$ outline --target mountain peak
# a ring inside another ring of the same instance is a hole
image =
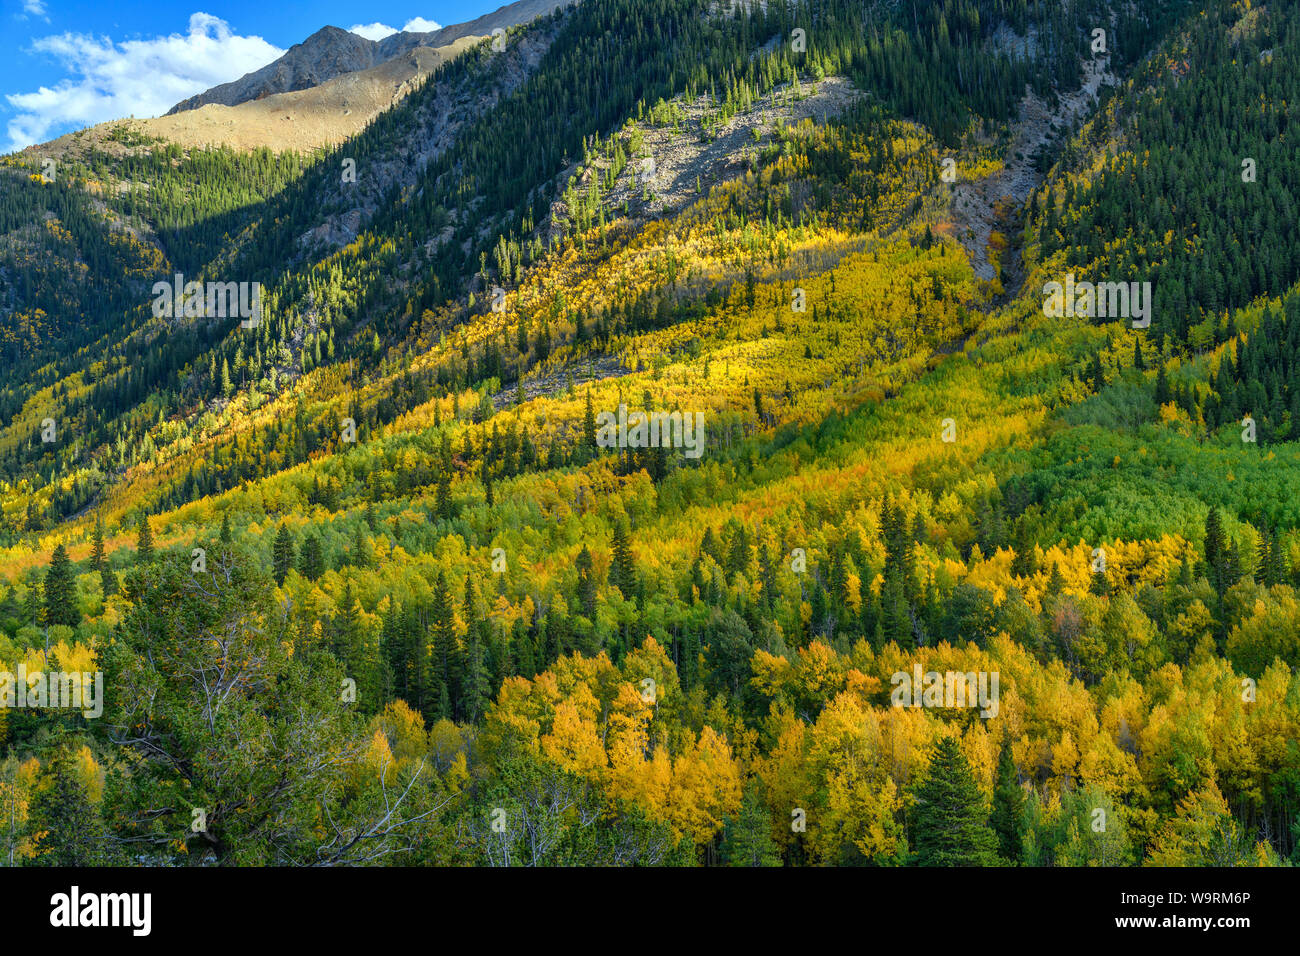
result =
[[[292,46],[283,56],[268,65],[237,80],[217,86],[179,103],[169,111],[169,115],[214,103],[229,106],[279,93],[299,91],[316,86],[340,74],[367,69],[384,59],[378,52],[378,43],[335,26],[324,26],[301,43]]]
[[[231,106],[276,94],[310,89],[342,74],[369,69],[419,47],[441,47],[470,36],[489,36],[496,29],[507,29],[553,12],[579,0],[519,0],[466,23],[456,24],[431,32],[402,32],[374,41],[332,25],[322,27],[270,64],[237,80],[217,86],[177,104],[166,115],[171,115],[213,103]]]

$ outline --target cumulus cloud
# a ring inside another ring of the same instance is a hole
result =
[[[378,22],[369,24],[358,24],[349,28],[349,32],[356,34],[373,41],[377,41],[399,32],[394,28]]]
[[[188,33],[119,42],[86,34],[67,33],[36,39],[30,50],[55,57],[71,75],[52,87],[42,87],[36,92],[5,95],[9,104],[18,112],[8,123],[9,150],[16,150],[73,129],[128,116],[144,117],[161,115],[179,101],[215,86],[238,78],[273,61],[285,52],[259,37],[235,35],[225,21],[205,13],[195,13],[190,16]]]
[[[349,27],[348,31],[374,41],[380,40],[399,32],[396,28],[377,22],[369,24],[359,24]],[[437,22],[420,17],[415,17],[407,22],[402,28],[400,32],[434,32],[443,28]]]
[[[48,22],[47,9],[44,0],[23,0],[23,10],[25,14],[46,18]]]
[[[403,28],[403,32],[433,32],[442,29],[441,25],[434,21],[419,17],[415,17],[406,23]]]

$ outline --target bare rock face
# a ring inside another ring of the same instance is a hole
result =
[[[276,61],[233,82],[217,86],[179,103],[169,111],[170,115],[212,104],[231,106],[275,94],[298,91],[314,87],[340,74],[368,69],[383,60],[378,56],[378,43],[333,26],[326,26],[303,42],[294,46]]]
[[[312,89],[340,75],[367,70],[421,47],[445,47],[467,37],[490,36],[495,29],[506,29],[533,20],[579,0],[519,0],[472,21],[425,33],[398,33],[376,42],[334,26],[326,26],[270,64],[237,80],[217,86],[177,104],[166,115],[172,115],[214,104],[230,107],[274,95]]]

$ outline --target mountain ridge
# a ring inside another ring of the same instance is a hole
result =
[[[271,63],[236,80],[216,86],[177,103],[165,115],[169,116],[211,105],[235,106],[277,94],[297,92],[318,86],[343,74],[367,70],[421,47],[445,47],[465,38],[491,35],[494,29],[507,29],[530,21],[579,0],[518,0],[475,19],[429,32],[400,32],[376,41],[332,25],[324,26]]]

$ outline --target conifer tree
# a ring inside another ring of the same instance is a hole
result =
[[[443,520],[451,520],[454,516],[453,507],[450,494],[450,476],[447,468],[442,468],[440,472],[436,489],[435,512],[437,518]]]
[[[111,570],[105,552],[102,517],[97,515],[92,541],[91,567],[100,574],[101,590],[105,598],[118,593],[119,589],[116,577]]]
[[[590,620],[595,620],[597,589],[597,583],[595,579],[593,564],[593,557],[585,544],[574,562],[578,578],[578,595],[583,615]]]
[[[626,599],[631,599],[635,596],[636,578],[628,531],[625,522],[616,522],[613,529],[610,583],[617,587]]]
[[[756,785],[752,782],[744,788],[740,807],[736,815],[725,819],[721,850],[722,859],[729,867],[778,867],[782,865],[780,853],[772,837],[770,817]]]
[[[45,578],[44,589],[46,625],[63,625],[75,628],[81,621],[81,613],[77,603],[75,576],[65,546],[61,542],[55,549]]]
[[[153,560],[155,553],[152,533],[147,516],[142,515],[139,525],[137,544],[137,562],[142,564]]]
[[[103,531],[102,517],[97,514],[92,536],[92,552],[90,562],[92,570],[100,573],[105,565],[105,553]]]
[[[286,525],[282,523],[274,540],[273,547],[273,576],[277,585],[282,585],[289,569],[293,567],[295,562],[295,546],[292,535]]]
[[[1017,863],[1023,859],[1023,823],[1024,793],[1018,781],[1009,739],[1004,739],[1000,752],[995,782],[993,810],[990,823],[997,836],[1001,855],[1006,862]]]
[[[70,744],[64,743],[54,753],[44,774],[44,786],[39,788],[30,808],[29,823],[31,831],[39,834],[34,862],[40,866],[65,867],[82,867],[102,865],[110,862],[104,826],[98,810],[91,802],[85,788],[79,779],[75,754]]]
[[[955,737],[950,735],[940,738],[925,777],[915,793],[917,803],[913,830],[916,864],[924,866],[989,866],[998,864],[998,838],[988,824],[989,814],[970,767]]]
[[[583,448],[586,458],[590,459],[597,454],[597,433],[595,416],[590,389],[587,389],[583,423]]]
[[[454,717],[454,706],[458,693],[458,673],[457,646],[453,605],[444,573],[440,571],[435,583],[431,627],[431,639],[429,651],[431,688],[436,709],[430,717]]]
[[[326,570],[323,548],[319,539],[315,534],[309,534],[305,539],[299,558],[299,572],[308,579],[313,581],[318,579]]]

